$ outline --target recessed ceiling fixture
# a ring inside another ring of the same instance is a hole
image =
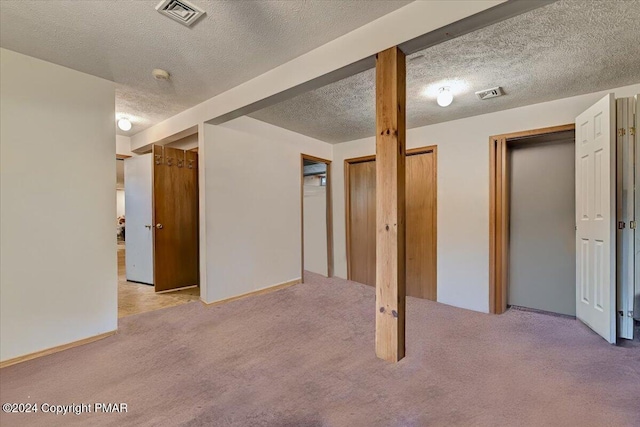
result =
[[[170,76],[169,72],[165,70],[161,69],[156,69],[152,70],[152,72],[153,77],[157,80],[169,80]]]
[[[487,89],[475,92],[476,96],[481,100],[484,100],[496,97],[502,96],[504,93],[501,87],[495,87],[493,88]]]
[[[437,102],[439,106],[443,107],[447,107],[448,106],[452,103],[453,99],[453,95],[451,92],[449,87],[441,87],[438,94],[437,98]]]
[[[131,130],[132,126],[132,124],[130,120],[126,118],[120,118],[117,122],[118,127],[123,131],[127,131]]]
[[[188,27],[189,27],[205,14],[205,11],[185,0],[162,0],[155,8],[158,12]]]

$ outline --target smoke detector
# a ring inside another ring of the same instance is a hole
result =
[[[487,89],[475,92],[476,96],[481,100],[484,100],[497,97],[502,96],[504,93],[501,87],[496,87],[488,89]]]
[[[205,14],[205,11],[185,0],[162,0],[155,8],[158,12],[188,27],[192,25],[203,15]]]
[[[153,69],[152,72],[153,77],[157,80],[169,80],[170,76],[169,72],[165,70],[161,69]]]

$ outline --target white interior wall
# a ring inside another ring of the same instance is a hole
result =
[[[198,147],[198,133],[193,134],[185,137],[167,144],[164,146],[185,150],[190,150]]]
[[[130,137],[121,135],[116,135],[116,154],[121,155],[132,156],[137,155],[131,151],[131,141]]]
[[[565,124],[574,122],[576,116],[609,92],[615,92],[618,97],[634,96],[640,89],[640,84],[589,94],[413,129],[407,131],[407,149],[430,145],[438,145],[438,198],[437,293],[439,302],[488,313],[489,215],[489,137],[493,135]],[[346,278],[345,202],[344,185],[344,159],[375,154],[375,137],[335,145],[333,153],[335,171],[333,177],[334,259],[336,276]]]
[[[209,126],[204,123],[199,123],[197,127],[198,143],[198,177],[199,219],[199,256],[200,300],[206,302],[208,299],[208,260],[207,247],[209,243],[207,240],[207,210],[206,195],[207,191],[206,170],[205,171],[206,163],[205,128]]]
[[[310,183],[304,185],[303,190],[304,245],[304,269],[325,276],[328,276],[327,251],[326,208],[326,186],[314,185]],[[307,177],[308,178],[315,178],[315,181],[319,181],[319,176]]]
[[[120,190],[116,190],[116,215],[117,217],[124,216],[125,214],[125,190],[123,189],[118,189]]]
[[[117,282],[115,220],[116,202],[114,180],[115,166],[115,88],[113,83],[82,73],[0,48],[0,151],[0,214],[1,218],[0,245],[0,360],[5,360],[112,331],[117,328]]]
[[[202,287],[203,301],[213,302],[295,280],[301,277],[301,153],[331,160],[332,145],[246,117],[242,117],[221,125],[202,125],[205,150],[200,148],[201,159],[204,163],[205,242],[206,266],[206,285]]]

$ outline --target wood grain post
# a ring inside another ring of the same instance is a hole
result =
[[[406,278],[405,263],[405,175],[406,119],[405,115],[406,87],[406,62],[405,55],[397,46],[378,53],[376,63],[376,244],[376,353],[379,358],[392,362],[400,361],[405,356],[405,282]]]

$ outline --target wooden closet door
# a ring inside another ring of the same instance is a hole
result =
[[[376,277],[376,213],[375,204],[376,172],[375,161],[368,161],[349,165],[349,193],[350,225],[349,229],[350,249],[350,280],[369,285],[375,287]]]
[[[437,268],[436,249],[437,242],[436,235],[436,178],[435,153],[432,151],[408,156],[406,160],[406,289],[407,295],[436,301],[437,294],[436,272]]]
[[[406,162],[406,291],[409,296],[433,300],[437,300],[437,189],[436,152],[434,150],[408,156]],[[376,260],[375,160],[364,162],[349,164],[349,250],[350,280],[369,285],[375,286]]]

